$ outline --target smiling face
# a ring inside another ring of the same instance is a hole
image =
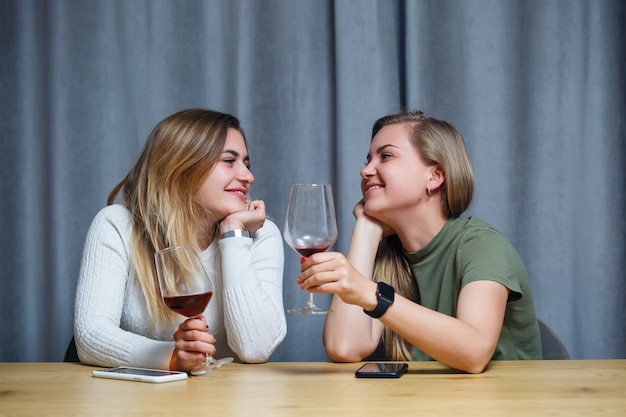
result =
[[[249,160],[247,148],[243,137],[238,130],[230,128],[228,131],[225,143],[218,161],[208,174],[204,177],[196,194],[197,201],[215,215],[217,220],[221,220],[229,214],[245,210],[247,203],[247,194],[250,186],[255,179],[249,168]]]
[[[390,225],[394,223],[393,219],[404,213],[415,209],[426,196],[428,183],[436,166],[426,164],[410,141],[409,134],[409,126],[405,124],[392,124],[382,128],[373,138],[367,158],[367,164],[361,171],[361,186],[364,199],[366,214]]]

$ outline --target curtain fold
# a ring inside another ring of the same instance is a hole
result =
[[[346,253],[353,223],[352,208],[360,198],[360,171],[367,153],[373,121],[402,108],[416,109],[454,124],[465,137],[476,175],[475,199],[467,214],[482,218],[502,230],[516,247],[528,268],[538,315],[560,335],[573,358],[626,358],[626,128],[626,5],[618,0],[499,1],[495,0],[125,0],[3,0],[0,18],[0,118],[1,228],[0,361],[60,361],[72,333],[75,288],[87,228],[115,184],[120,181],[138,156],[153,125],[180,109],[199,106],[232,113],[240,118],[249,140],[251,161],[256,180],[251,194],[266,201],[269,216],[282,227],[291,182],[330,182],[334,188],[341,237],[333,249]],[[273,361],[327,360],[321,341],[323,317],[289,316],[287,338],[272,357]],[[302,305],[307,296],[294,284],[300,257],[285,244],[284,308]],[[315,300],[327,304],[330,297],[319,297]]]

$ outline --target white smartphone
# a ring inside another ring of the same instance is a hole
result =
[[[95,377],[99,377],[135,381],[157,383],[168,382],[187,379],[187,375],[186,372],[151,369],[128,367],[116,367],[118,368],[101,369],[92,371],[92,375]]]

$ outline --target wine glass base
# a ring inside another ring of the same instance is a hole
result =
[[[332,310],[328,309],[323,309],[316,306],[315,305],[311,306],[308,305],[304,307],[299,309],[291,309],[286,311],[290,314],[311,315],[322,315],[327,314],[332,312]]]
[[[194,370],[189,373],[193,376],[201,376],[206,375],[212,371],[214,369],[210,367],[202,367],[202,368],[195,370]]]
[[[216,369],[218,369],[234,361],[234,358],[232,357],[223,357],[225,358],[217,359],[215,364],[213,368]]]
[[[234,361],[234,357],[223,357],[225,358],[217,359],[211,358],[211,360],[207,363],[201,367],[190,372],[191,376],[199,376],[206,375],[212,371],[220,368]]]

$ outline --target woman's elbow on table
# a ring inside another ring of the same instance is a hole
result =
[[[342,362],[346,363],[353,362],[360,362],[372,352],[364,352],[363,349],[359,349],[358,346],[354,346],[354,344],[342,342],[330,342],[325,339],[324,344],[327,356],[334,362]]]
[[[485,346],[481,349],[477,349],[473,352],[466,352],[463,358],[451,367],[473,374],[478,374],[483,372],[492,358],[495,347]]]
[[[465,371],[471,374],[478,374],[482,373],[485,369],[489,361],[487,361],[483,363],[471,363],[467,365],[469,365]]]
[[[237,354],[241,363],[250,364],[258,364],[267,362],[269,359],[273,350],[269,351],[244,351]]]
[[[276,333],[262,340],[257,341],[257,343],[249,342],[240,342],[238,349],[233,349],[236,353],[242,363],[256,364],[261,363],[266,363],[274,352],[282,342],[286,336],[287,331],[286,327],[286,323],[281,324]],[[271,334],[269,333],[264,335],[267,336]]]

